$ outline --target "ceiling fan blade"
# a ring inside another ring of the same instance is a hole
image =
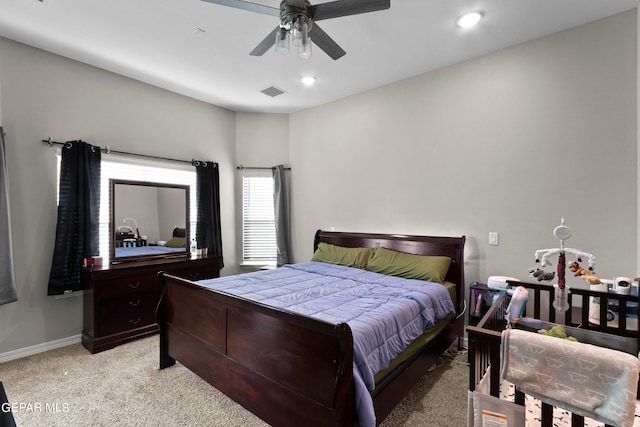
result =
[[[340,58],[346,54],[346,52],[325,32],[318,26],[315,22],[310,32],[311,41],[315,44],[326,53],[333,59],[336,60]]]
[[[276,34],[280,29],[279,25],[253,49],[250,53],[251,56],[261,56],[265,53],[272,47],[275,45],[275,40]]]
[[[250,11],[280,17],[280,9],[272,7],[241,0],[200,0],[206,2]]]
[[[388,9],[390,8],[390,0],[340,0],[311,6],[312,19],[315,21],[370,12]]]

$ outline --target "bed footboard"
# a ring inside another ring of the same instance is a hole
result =
[[[160,272],[159,277],[163,285],[163,294],[157,310],[157,319],[160,329],[160,369],[174,365],[176,360],[253,413],[273,426],[355,426],[355,412],[354,401],[355,387],[352,369],[353,345],[351,330],[346,324],[331,324],[288,312],[279,310],[221,292],[215,291],[186,280]]]

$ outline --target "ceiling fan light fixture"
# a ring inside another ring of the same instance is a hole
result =
[[[294,45],[298,47],[302,46],[308,43],[309,31],[309,19],[304,15],[299,15],[293,23],[292,30],[292,39]]]
[[[464,29],[473,27],[481,21],[484,15],[480,12],[470,12],[459,16],[456,20],[456,25],[459,27]]]
[[[283,14],[281,18],[280,28],[276,33],[275,51],[280,54],[284,55],[290,53],[290,43],[297,47],[297,56],[303,59],[307,59],[312,56],[311,39],[309,33],[312,26],[312,22],[310,17],[303,13],[288,13],[288,9],[283,9]]]
[[[281,28],[276,34],[276,38],[275,49],[277,53],[282,55],[286,55],[290,53],[290,45],[289,32],[285,28]]]
[[[307,59],[311,58],[312,54],[312,45],[310,37],[307,37],[304,44],[298,46],[298,57],[302,59]]]

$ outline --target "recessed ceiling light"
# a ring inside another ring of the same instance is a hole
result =
[[[469,28],[474,26],[479,23],[483,16],[482,12],[472,12],[461,15],[456,21],[456,25],[461,28]]]
[[[303,76],[301,80],[304,85],[309,86],[314,85],[316,81],[316,78],[312,76]]]

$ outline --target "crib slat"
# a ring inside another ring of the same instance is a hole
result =
[[[549,322],[554,323],[556,322],[556,311],[554,307],[553,306],[554,295],[554,291],[550,290],[554,288],[550,288],[547,292],[549,296],[548,299],[548,304],[547,311],[549,318]]]
[[[571,420],[571,426],[574,427],[584,427],[584,417],[579,415],[573,414],[572,413]]]
[[[581,321],[583,325],[588,325],[589,321],[588,319],[589,313],[589,296],[586,294],[582,294],[582,312]]]
[[[553,406],[550,405],[545,403],[542,403],[541,408],[541,427],[553,427]]]
[[[540,303],[541,305],[540,296],[540,289],[538,288],[534,288],[534,318],[540,318],[541,308]]]
[[[516,388],[515,391],[514,403],[524,406],[525,404],[525,395],[523,392]]]

